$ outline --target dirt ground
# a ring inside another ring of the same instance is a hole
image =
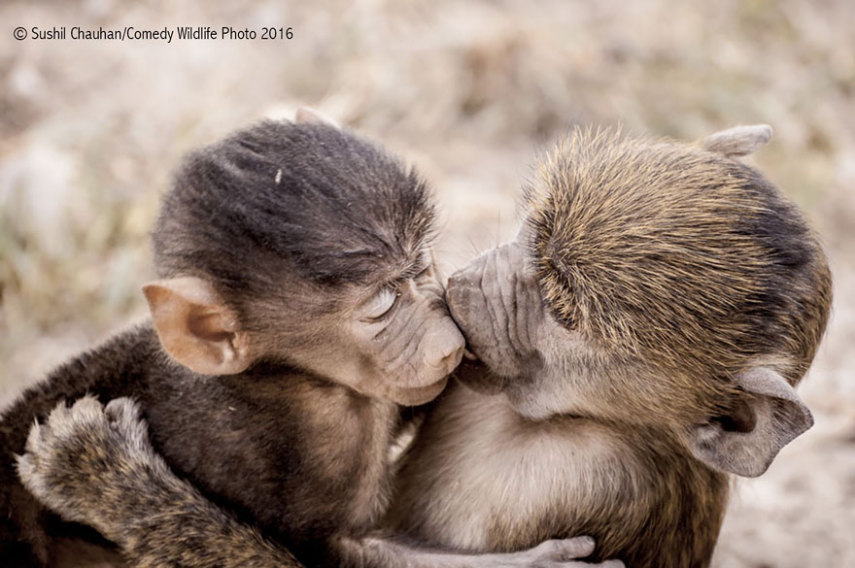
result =
[[[205,2],[194,7],[165,0],[129,4],[114,0],[7,2],[0,5],[0,199],[0,407],[58,362],[145,314],[139,286],[152,276],[147,234],[170,172],[184,152],[263,116],[286,116],[305,103],[379,140],[415,164],[432,182],[443,214],[438,256],[448,272],[481,251],[514,235],[517,226],[516,200],[537,151],[573,124],[621,124],[626,131],[691,140],[737,123],[769,123],[777,134],[753,161],[806,211],[826,245],[835,279],[834,309],[826,340],[800,391],[817,418],[817,426],[784,450],[764,477],[738,481],[714,563],[720,567],[855,566],[855,379],[855,155],[855,4],[847,0],[768,0],[670,3],[664,0],[526,3],[521,0],[464,3],[439,0],[337,2]],[[293,39],[141,40],[71,40],[73,26],[83,29],[173,30],[178,26],[245,29],[291,28]],[[34,39],[32,27],[48,30],[66,26],[66,39]],[[12,30],[23,26],[29,37],[16,41]]]

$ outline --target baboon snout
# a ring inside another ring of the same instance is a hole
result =
[[[477,260],[454,274],[449,280],[446,296],[450,314],[462,333],[469,348],[481,357],[483,351],[489,348],[490,338],[494,336],[491,331],[492,327],[491,312],[487,305],[490,300],[485,295],[482,285],[482,272],[481,264]]]
[[[507,311],[512,302],[504,301],[515,296],[516,292],[513,285],[507,285],[528,276],[524,274],[525,262],[525,252],[523,247],[516,243],[508,243],[484,253],[456,272],[449,278],[446,294],[447,301],[451,315],[469,339],[468,333],[472,327],[483,327],[496,310]]]
[[[469,321],[473,311],[473,307],[471,302],[473,295],[479,292],[478,285],[475,281],[473,271],[467,267],[456,273],[449,278],[448,285],[446,291],[446,298],[451,316],[458,326],[464,329]]]
[[[445,323],[436,325],[434,329],[425,336],[424,341],[426,346],[425,353],[425,362],[430,367],[436,369],[444,375],[450,374],[455,369],[462,359],[465,347],[465,341],[462,334],[449,317]]]

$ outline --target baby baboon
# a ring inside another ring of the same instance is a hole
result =
[[[129,395],[139,401],[151,430],[151,443],[175,471],[236,518],[251,524],[309,565],[495,565],[527,565],[533,560],[560,560],[589,552],[589,539],[550,542],[525,553],[478,558],[422,552],[367,535],[385,511],[390,488],[388,450],[401,421],[399,405],[422,404],[438,395],[463,354],[463,338],[448,314],[429,253],[434,212],[424,182],[381,149],[335,127],[317,123],[264,122],[190,155],[176,176],[172,190],[165,197],[153,237],[156,265],[162,279],[144,287],[153,320],[67,363],[25,394],[4,413],[0,427],[0,451],[8,457],[0,463],[0,556],[11,566],[58,565],[68,538],[80,536],[80,529],[49,514],[19,482],[11,454],[21,454],[33,419],[43,420],[58,402],[90,393],[103,401]],[[89,507],[107,507],[105,518],[123,525],[112,531],[106,524],[91,523],[122,546],[131,561],[154,550],[179,555],[172,561],[149,560],[144,565],[187,565],[185,553],[203,555],[195,565],[222,565],[224,556],[243,565],[297,565],[293,557],[247,532],[258,550],[237,550],[229,544],[243,535],[239,527],[207,534],[191,520],[200,494],[172,494],[166,504],[133,489],[154,469],[136,470],[126,464],[129,478],[98,486],[91,500],[75,501],[71,493],[64,494],[75,512],[65,518],[84,521]],[[108,445],[82,447],[73,462],[81,485],[108,473],[117,453]],[[160,515],[178,517],[180,536],[149,530]],[[123,505],[153,513],[142,520],[117,515]],[[32,460],[22,461],[23,476],[34,484]],[[162,490],[182,485],[159,476],[154,480]],[[149,540],[133,539],[131,525],[144,532]],[[208,548],[206,538],[214,534],[219,541]]]
[[[762,474],[781,447],[812,425],[811,415],[792,388],[806,372],[823,332],[830,304],[830,278],[823,254],[797,210],[756,171],[731,159],[769,139],[767,127],[728,130],[707,139],[702,150],[673,143],[632,140],[613,135],[577,132],[542,161],[539,179],[528,191],[528,217],[517,241],[485,254],[451,278],[448,295],[453,314],[481,364],[466,363],[457,371],[460,379],[435,401],[398,471],[395,497],[384,525],[420,541],[470,551],[518,550],[549,537],[586,533],[599,539],[599,557],[617,556],[632,566],[706,566],[712,553],[727,501],[727,472],[750,476]],[[164,504],[171,494],[160,486],[179,482],[162,467],[142,476],[145,464],[163,464],[147,444],[132,403],[124,399],[106,416],[96,404],[84,400],[33,432],[21,473],[36,493],[58,511],[75,515],[74,496],[88,501],[101,486],[122,486],[122,478],[146,477],[148,485],[141,493]],[[116,457],[95,480],[62,469],[102,447]],[[214,534],[219,522],[211,506],[198,498],[196,520]],[[160,509],[119,504],[121,514],[144,518]],[[180,518],[158,517],[158,530],[180,534]],[[105,515],[88,507],[85,522],[104,522]],[[130,538],[146,540],[147,534],[135,530]]]
[[[542,160],[536,180],[527,191],[528,217],[516,241],[481,256],[451,278],[446,292],[450,308],[471,349],[490,371],[485,373],[465,363],[458,375],[472,386],[453,385],[433,407],[398,475],[399,487],[389,519],[391,526],[421,541],[468,550],[513,550],[548,536],[591,534],[598,542],[596,557],[616,557],[632,567],[695,567],[709,564],[726,505],[729,473],[754,477],[764,472],[780,449],[812,425],[812,416],[793,389],[809,367],[825,329],[830,303],[830,276],[824,254],[797,209],[755,170],[728,157],[746,153],[771,134],[769,127],[745,127],[713,135],[699,149],[679,144],[628,139],[614,134],[577,131]]]

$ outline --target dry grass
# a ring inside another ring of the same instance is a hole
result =
[[[6,29],[0,38],[0,321],[0,403],[69,354],[143,313],[138,286],[151,276],[147,236],[159,195],[181,153],[263,115],[287,113],[305,102],[383,141],[418,164],[433,181],[446,214],[441,252],[449,269],[514,233],[516,190],[536,149],[574,123],[623,123],[628,130],[692,139],[735,123],[767,122],[777,130],[773,143],[756,157],[758,165],[810,213],[828,245],[836,278],[835,313],[827,340],[802,392],[819,417],[817,428],[787,449],[766,477],[743,484],[724,531],[718,558],[719,566],[782,566],[855,565],[855,384],[848,369],[855,368],[855,257],[855,4],[847,0],[765,0],[671,3],[663,0],[578,2],[524,2],[378,1],[313,3],[209,2],[190,9],[165,0],[128,5],[112,0],[3,4],[0,13]],[[294,26],[293,41],[135,43],[14,41],[10,34],[13,26],[155,27],[180,25]]]

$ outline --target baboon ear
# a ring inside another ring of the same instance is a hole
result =
[[[179,277],[156,281],[143,286],[143,291],[148,302],[154,326],[165,350],[178,362],[196,372],[209,375],[226,375],[239,373],[246,369],[251,362],[246,334],[239,330],[236,315],[225,304],[209,282],[198,277]]]
[[[706,424],[695,426],[690,435],[690,449],[695,457],[715,469],[747,477],[756,477],[765,472],[781,448],[811,427],[814,423],[812,414],[786,380],[779,373],[764,367],[757,367],[739,374],[737,380],[743,395],[729,416],[717,417]]]
[[[767,125],[751,125],[747,126],[739,126],[715,133],[705,138],[701,142],[702,148],[708,151],[718,153],[728,157],[736,157],[748,155],[754,152],[769,141],[772,135],[772,128]]]
[[[299,107],[296,113],[295,120],[297,124],[306,123],[324,124],[330,126],[340,129],[340,126],[337,122],[315,110],[308,107]]]

